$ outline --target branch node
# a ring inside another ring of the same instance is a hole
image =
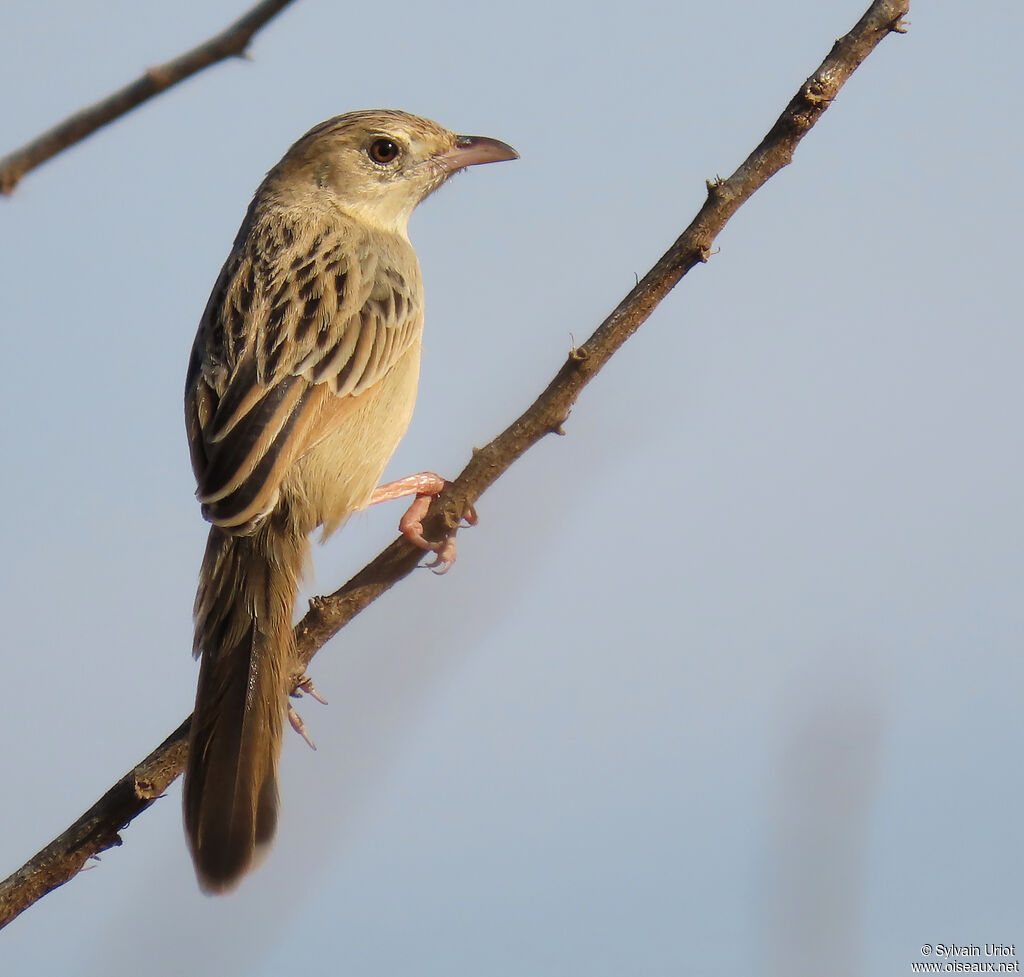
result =
[[[899,15],[889,28],[890,32],[902,34],[906,34],[910,25],[910,22],[904,19],[902,15]]]
[[[804,87],[802,93],[803,97],[808,103],[816,108],[825,107],[832,101],[832,96],[827,93],[826,87],[822,81],[815,79],[807,82]],[[805,125],[809,126],[810,122],[805,122]]]
[[[573,346],[570,350],[568,355],[571,362],[582,362],[589,358],[589,353],[585,348]]]
[[[164,89],[170,86],[173,81],[173,74],[168,70],[166,65],[160,65],[147,68],[144,73],[147,78],[159,89]]]
[[[461,526],[464,516],[473,509],[472,505],[467,502],[464,498],[450,500],[443,508],[441,513],[448,530],[453,532]]]
[[[143,778],[135,778],[134,783],[134,791],[137,798],[150,801],[153,800],[161,795],[161,791],[157,789],[151,780]]]

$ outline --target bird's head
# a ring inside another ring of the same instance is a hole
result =
[[[516,159],[519,153],[503,142],[486,137],[458,135],[432,121],[393,109],[351,112],[323,122],[302,136],[268,175],[265,187],[282,194],[330,194],[337,206],[351,216],[379,229],[404,234],[413,208],[457,171],[475,164]]]

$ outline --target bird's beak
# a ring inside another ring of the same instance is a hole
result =
[[[487,137],[458,135],[455,148],[437,157],[437,159],[450,174],[469,166],[485,163],[518,159],[519,153],[506,143]]]

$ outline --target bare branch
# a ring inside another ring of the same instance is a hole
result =
[[[790,162],[799,141],[820,117],[850,75],[889,31],[901,32],[910,0],[876,0],[854,28],[835,44],[825,61],[805,82],[758,147],[728,179],[709,181],[707,201],[681,236],[581,347],[572,349],[564,365],[531,407],[484,448],[474,452],[469,464],[432,505],[424,530],[435,538],[455,526],[484,491],[525,452],[547,434],[559,432],[581,390],[693,266],[708,259],[715,239],[735,211],[777,171]],[[5,882],[0,883],[0,928],[48,891],[73,877],[89,857],[120,843],[119,831],[151,804],[182,771],[187,751],[188,719],[160,747],[110,789],[85,815]],[[424,553],[401,537],[335,593],[310,601],[310,610],[296,627],[301,665],[305,665],[348,621],[416,567]]]
[[[225,30],[184,54],[164,64],[149,69],[138,79],[101,101],[76,113],[19,149],[0,159],[0,193],[10,195],[25,174],[151,98],[204,69],[230,57],[243,55],[256,32],[294,0],[264,0]]]

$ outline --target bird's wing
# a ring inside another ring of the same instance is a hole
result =
[[[387,249],[358,229],[281,224],[249,234],[224,266],[201,322],[186,383],[186,421],[199,498],[211,523],[238,532],[251,531],[276,504],[281,482],[292,463],[334,427],[361,395],[380,381],[418,338],[422,320],[422,300],[415,254],[404,241]]]

